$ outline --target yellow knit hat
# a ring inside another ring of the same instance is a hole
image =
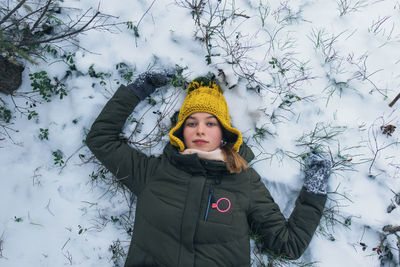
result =
[[[183,129],[182,126],[187,117],[196,112],[206,112],[215,116],[226,131],[224,131],[224,139],[229,143],[233,143],[233,150],[238,151],[243,141],[241,132],[230,125],[230,118],[227,104],[220,87],[215,82],[202,77],[192,80],[187,89],[187,95],[181,108],[178,117],[178,121],[175,127],[173,127],[169,133],[169,136],[171,144],[179,148],[180,151],[184,151],[185,147],[182,134]]]

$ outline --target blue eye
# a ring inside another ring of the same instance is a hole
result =
[[[196,125],[197,124],[193,122],[189,122],[185,125],[189,127],[195,127]]]
[[[206,124],[208,124],[208,126],[216,126],[216,123],[212,122],[210,122]]]

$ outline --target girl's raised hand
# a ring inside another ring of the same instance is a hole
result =
[[[161,71],[148,71],[141,74],[131,84],[126,87],[137,96],[140,100],[144,99],[152,93],[153,93],[156,88],[161,87],[167,84],[175,75],[175,70],[165,70]]]
[[[313,152],[308,155],[305,161],[305,167],[304,171],[305,173],[304,186],[308,192],[319,194],[326,194],[327,182],[331,172],[331,162],[328,155],[320,153]]]

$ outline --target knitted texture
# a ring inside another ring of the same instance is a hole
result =
[[[153,71],[148,71],[141,74],[130,84],[126,87],[133,93],[141,100],[143,100],[152,93],[153,93],[156,88],[166,85],[174,75],[172,71],[165,70],[157,72]]]
[[[233,145],[233,150],[238,151],[242,143],[242,136],[239,130],[236,129],[231,126],[228,107],[220,87],[214,82],[206,80],[193,80],[189,85],[187,89],[188,94],[183,103],[178,116],[178,121],[175,127],[171,129],[169,135],[171,144],[179,148],[182,152],[185,148],[184,142],[175,135],[181,128],[187,117],[196,112],[206,112],[215,116],[218,120],[223,128],[237,137]]]
[[[304,186],[308,192],[319,194],[326,194],[327,185],[327,181],[330,174],[331,168],[331,162],[320,154],[312,153],[307,157],[305,164],[305,168],[304,172],[305,172]]]

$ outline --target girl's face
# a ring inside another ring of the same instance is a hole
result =
[[[191,148],[196,149],[207,152],[212,151],[220,147],[221,142],[222,138],[222,130],[218,120],[214,115],[208,113],[202,112],[197,112],[190,115],[186,120],[184,124],[184,128],[183,133],[184,141],[186,148]]]

